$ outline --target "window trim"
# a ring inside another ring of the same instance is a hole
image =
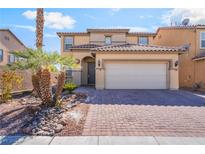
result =
[[[111,45],[112,43],[112,36],[110,35],[105,35],[105,45]],[[109,43],[111,44],[107,44],[106,41],[106,37],[109,37],[111,42]]]
[[[74,43],[74,36],[65,36],[63,40],[64,51],[70,51],[70,47],[69,49],[66,49],[66,45],[65,42],[66,38],[70,37],[71,38],[73,39],[71,46],[72,45],[73,47]]]
[[[205,31],[201,31],[200,34],[200,49],[205,49],[205,47],[202,47],[202,40],[204,40],[205,42],[205,39],[202,39],[202,33],[204,33],[205,35]]]
[[[138,39],[138,44],[141,45],[149,45],[149,37],[145,36],[139,36]],[[140,38],[147,38],[147,44],[140,44]]]
[[[9,54],[8,57],[8,63],[10,64],[16,62],[16,58],[13,54]],[[12,55],[14,59],[13,60],[15,61],[11,62],[11,60],[10,62]]]
[[[72,81],[73,77],[73,69],[66,69],[65,74],[66,81],[69,81],[67,82]],[[69,73],[70,73],[70,74],[69,75]]]
[[[2,53],[2,59],[0,59],[0,62],[3,62],[4,58],[4,53],[3,49],[0,49],[0,50]]]

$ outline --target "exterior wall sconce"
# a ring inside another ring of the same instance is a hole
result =
[[[76,64],[80,64],[80,60],[78,59],[76,59]]]
[[[177,67],[178,67],[179,63],[177,59],[177,62],[176,60],[174,66]]]
[[[100,67],[101,63],[99,59],[97,62],[98,67]]]

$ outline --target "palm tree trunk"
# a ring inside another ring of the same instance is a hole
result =
[[[65,80],[65,73],[64,72],[60,72],[60,74],[58,76],[57,82],[57,86],[55,94],[55,101],[54,99],[55,103],[59,100],[59,97],[61,97],[62,92]]]
[[[42,69],[38,75],[40,79],[39,82],[39,86],[41,97],[42,100],[44,104],[47,104],[49,106],[50,103],[52,103],[52,96],[51,81],[51,75],[48,69]]]
[[[39,78],[37,74],[33,74],[32,77],[32,84],[34,89],[33,90],[34,94],[40,98],[41,98],[40,88],[39,83]]]
[[[43,8],[39,8],[37,9],[36,24],[36,47],[38,48],[42,48],[43,44],[43,36],[44,22],[44,13]]]

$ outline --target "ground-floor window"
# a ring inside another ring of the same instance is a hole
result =
[[[66,70],[66,82],[69,82],[73,80],[73,73],[72,69],[68,69],[70,70]]]

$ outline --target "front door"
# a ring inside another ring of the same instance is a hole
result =
[[[88,63],[88,84],[95,84],[95,63]]]

